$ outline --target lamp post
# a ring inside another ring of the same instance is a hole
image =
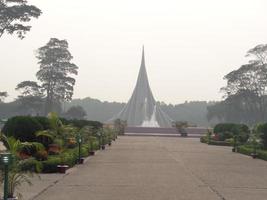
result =
[[[103,139],[103,127],[102,130],[100,132],[100,137],[101,145],[101,149],[104,150],[105,148],[104,142]]]
[[[80,133],[78,133],[77,136],[76,141],[77,139],[78,145],[78,163],[81,164],[82,164],[81,153],[81,148],[82,138]]]
[[[11,158],[11,153],[7,152],[3,153],[0,154],[1,156],[1,162],[3,163],[4,167],[4,200],[7,200],[8,198],[8,174],[9,166]]]
[[[95,134],[97,135],[98,143],[98,148],[100,151],[101,147],[101,135],[99,131]]]

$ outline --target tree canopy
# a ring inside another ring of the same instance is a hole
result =
[[[36,75],[38,80],[41,82],[41,88],[45,91],[46,95],[45,106],[45,113],[47,113],[54,110],[54,105],[59,104],[65,101],[69,101],[72,99],[73,91],[75,83],[75,79],[71,75],[78,75],[78,67],[73,63],[71,61],[73,58],[71,54],[68,49],[68,42],[65,40],[60,40],[56,38],[51,38],[49,42],[44,46],[38,49],[36,57],[39,61],[40,68]]]
[[[248,51],[246,56],[250,58],[248,64],[244,64],[236,70],[234,70],[226,75],[224,78],[227,82],[227,85],[220,90],[224,93],[224,100],[221,102],[208,108],[208,119],[217,118],[223,122],[232,122],[239,123],[254,124],[258,122],[262,122],[267,120],[267,112],[266,108],[267,104],[266,100],[267,100],[266,92],[267,86],[267,44],[261,44],[253,48]]]
[[[28,4],[27,0],[0,0],[0,38],[2,37],[4,33],[13,34],[15,33],[21,39],[23,39],[28,31],[30,31],[31,27],[28,23],[32,18],[38,18],[41,14],[42,13],[40,9],[33,5],[28,5]]]

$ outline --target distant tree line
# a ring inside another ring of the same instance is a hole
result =
[[[267,44],[261,44],[253,48],[248,51],[246,56],[250,58],[249,62],[243,65],[237,69],[227,74],[224,78],[227,82],[227,85],[220,90],[224,93],[224,99],[220,102],[208,107],[208,112],[207,116],[209,120],[215,118],[222,122],[243,123],[250,125],[260,122],[265,122],[267,119],[267,98],[266,94],[267,82]]]
[[[163,102],[158,102],[160,105],[162,110],[168,114],[174,121],[187,121],[191,125],[206,126],[210,126],[215,124],[218,122],[215,120],[208,121],[206,116],[207,114],[207,107],[214,104],[216,102],[197,101],[193,101],[191,102],[186,102],[182,104],[172,105],[174,104],[168,104],[168,105]],[[74,99],[70,102],[65,104],[65,109],[68,110],[73,106],[77,106],[77,105],[81,106],[85,110],[87,114],[86,118],[89,120],[95,120],[103,122],[106,122],[116,114],[122,110],[125,105],[125,103],[112,102],[102,101],[88,97],[83,99]]]
[[[69,102],[62,103],[61,109],[60,116],[69,119],[84,119],[103,122],[107,121],[120,111],[125,105],[125,103],[113,102],[102,101],[88,97],[83,99],[74,99]],[[215,104],[215,102],[195,101],[187,102],[180,104],[175,105],[171,104],[166,104],[162,102],[158,102],[160,105],[162,110],[168,114],[174,121],[185,121],[192,125],[202,126],[206,127],[215,125],[218,121],[214,119],[210,121],[207,120],[207,107]],[[0,118],[7,118],[12,116],[21,115],[31,115],[28,111],[30,109],[25,109],[21,107],[20,99],[16,99],[14,102],[6,103],[0,103]]]

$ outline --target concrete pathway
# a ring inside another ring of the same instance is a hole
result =
[[[32,199],[39,200],[134,200],[241,200],[263,200],[267,199],[267,161],[255,160],[247,156],[230,152],[232,148],[226,147],[209,146],[205,144],[201,144],[198,139],[189,138],[163,137],[143,137],[125,136],[119,138],[112,147],[99,153],[84,164],[73,169],[71,173],[63,177],[60,177],[42,192],[32,189],[38,195]],[[36,182],[42,185],[42,181]]]

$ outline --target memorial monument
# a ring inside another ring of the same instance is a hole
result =
[[[136,85],[132,95],[128,102],[123,109],[110,120],[108,121],[114,121],[115,119],[119,119],[127,121],[127,125],[133,127],[172,127],[172,121],[170,117],[162,111],[159,105],[155,100],[152,93],[149,83],[145,63],[145,57],[144,48],[143,46],[141,66],[139,72]]]

